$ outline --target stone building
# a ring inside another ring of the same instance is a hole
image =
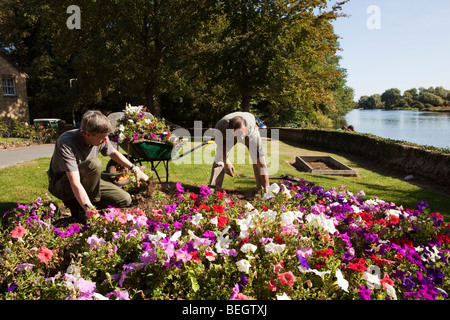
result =
[[[0,76],[1,80],[0,85],[0,122],[5,122],[9,123],[13,120],[16,120],[30,123],[30,120],[28,104],[27,85],[26,80],[30,77],[0,54]]]

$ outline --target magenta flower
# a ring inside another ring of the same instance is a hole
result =
[[[358,291],[358,295],[361,300],[371,300],[370,293],[371,295],[371,289],[365,288],[364,286],[360,286]]]

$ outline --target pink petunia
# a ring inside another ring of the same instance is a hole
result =
[[[11,236],[12,238],[16,238],[21,239],[27,232],[27,231],[24,227],[19,225],[15,229],[11,231]]]
[[[277,290],[276,281],[274,279],[270,279],[272,280],[269,280],[268,285],[268,290],[271,291],[275,292]]]
[[[43,246],[42,246],[38,255],[39,261],[45,263],[51,260],[53,253],[53,251]]]
[[[279,279],[281,284],[286,284],[290,287],[292,287],[293,284],[296,280],[296,278],[291,271],[283,273],[277,275]]]
[[[185,262],[190,261],[192,257],[188,252],[181,249],[179,249],[174,252],[176,256],[177,259],[182,261]]]
[[[119,213],[117,216],[118,221],[123,224],[125,224],[128,220],[127,215],[123,213]]]

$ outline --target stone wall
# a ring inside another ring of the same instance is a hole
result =
[[[0,121],[12,122],[10,121],[16,120],[30,123],[28,104],[28,100],[26,84],[27,75],[19,70],[0,55]],[[2,83],[1,78],[15,78],[16,96],[4,96],[3,93]]]
[[[408,174],[424,176],[436,182],[450,186],[450,154],[445,154],[436,150],[426,150],[419,146],[410,146],[388,139],[378,137],[371,135],[334,130],[297,129],[287,128],[270,128],[279,130],[279,140],[288,142],[290,141],[320,147],[331,152],[343,152],[358,155],[372,161],[377,161],[403,171]]]

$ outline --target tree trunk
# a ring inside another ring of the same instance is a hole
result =
[[[156,92],[156,89],[154,85],[148,84],[146,87],[145,91],[145,95],[147,103],[147,107],[149,108],[149,112],[154,116],[158,118],[161,118],[161,108],[159,98]]]
[[[251,98],[250,94],[246,93],[244,93],[242,94],[242,98],[241,107],[242,111],[246,112],[250,112],[250,104]]]

